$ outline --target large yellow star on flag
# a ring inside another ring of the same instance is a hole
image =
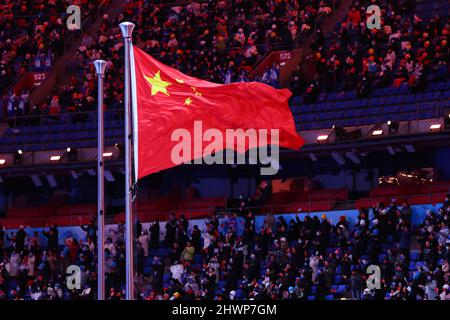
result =
[[[151,87],[151,96],[155,95],[159,92],[160,92],[168,96],[169,96],[169,94],[167,90],[167,87],[171,85],[171,83],[166,81],[161,80],[160,70],[158,70],[154,76],[153,78],[146,76],[144,76],[146,80],[150,83]]]
[[[184,105],[189,106],[191,105],[192,101],[193,100],[189,97],[185,99]]]

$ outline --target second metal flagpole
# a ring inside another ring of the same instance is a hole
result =
[[[104,196],[104,162],[103,158],[104,146],[104,127],[103,106],[104,88],[103,84],[107,61],[102,60],[95,60],[94,64],[98,78],[98,155],[97,160],[98,170],[97,174],[98,182],[98,201],[97,242],[98,268],[98,285],[97,290],[98,300],[105,300],[105,262],[104,245],[105,241],[104,224],[104,215],[105,211]]]
[[[133,249],[133,227],[132,204],[132,196],[131,192],[132,182],[132,152],[131,139],[132,141],[131,124],[132,119],[131,112],[131,93],[130,60],[130,50],[132,43],[132,33],[135,25],[129,22],[123,22],[119,24],[124,41],[125,74],[125,221],[126,226],[125,231],[126,266],[126,300],[134,300],[134,290]]]

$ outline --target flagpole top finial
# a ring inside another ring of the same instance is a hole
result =
[[[95,60],[93,63],[95,67],[97,75],[104,75],[105,73],[107,62],[103,60]]]
[[[132,37],[132,33],[135,26],[136,25],[130,22],[123,22],[119,24],[120,30],[121,28],[123,38],[130,38]]]

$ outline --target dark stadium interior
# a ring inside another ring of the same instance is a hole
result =
[[[450,212],[450,47],[449,0],[355,0],[181,1],[115,0],[77,1],[82,13],[82,30],[67,30],[65,21],[67,1],[0,1],[0,300],[95,299],[96,283],[97,148],[97,92],[94,59],[108,60],[105,82],[105,192],[107,235],[105,259],[107,300],[124,299],[125,266],[124,225],[124,66],[122,38],[118,24],[126,20],[136,24],[132,42],[161,62],[191,76],[222,84],[256,81],[278,88],[289,88],[293,94],[289,101],[297,131],[306,143],[299,151],[282,149],[278,173],[273,177],[260,176],[260,165],[182,165],[142,178],[135,193],[135,262],[137,298],[148,300],[263,300],[324,300],[347,299],[370,300],[450,300],[449,232]],[[72,263],[82,267],[85,277],[84,287],[78,291],[65,288],[63,271]],[[366,6],[377,3],[382,9],[382,30],[371,30],[366,27]],[[366,287],[366,267],[374,263],[383,271],[382,289],[372,290]]]

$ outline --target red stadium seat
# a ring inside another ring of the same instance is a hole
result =
[[[332,210],[332,209],[334,205],[334,201],[314,201],[312,202],[299,202],[290,204],[284,208],[285,212],[297,212],[298,209],[301,208],[303,212],[310,212],[327,211]]]
[[[20,218],[24,217],[26,218],[33,217],[40,218],[38,217],[44,218],[53,214],[57,211],[55,207],[47,206],[39,206],[41,207],[21,208],[11,208],[7,210],[8,217],[13,218]]]
[[[37,227],[41,226],[45,224],[45,220],[40,219],[36,218],[27,218],[23,217],[21,218],[4,218],[0,219],[0,225],[8,229],[14,229],[18,227],[19,225],[23,225],[25,227],[29,226],[30,227]]]
[[[49,217],[46,221],[46,225],[55,224],[58,226],[75,226],[83,224],[87,224],[93,217],[94,216],[84,215],[79,216],[71,215],[69,216],[53,216]]]
[[[81,204],[79,205],[66,205],[59,207],[57,211],[57,215],[65,216],[78,215],[76,216],[83,215],[96,215],[97,209],[97,205],[95,204]]]

